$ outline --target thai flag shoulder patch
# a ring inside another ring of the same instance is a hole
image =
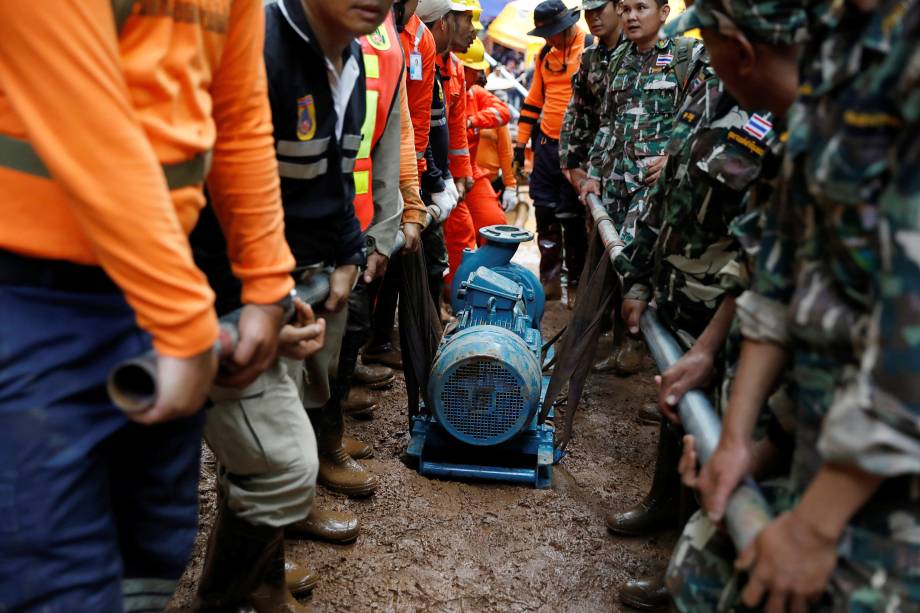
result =
[[[668,53],[666,54],[659,54],[656,59],[656,66],[667,66],[671,64],[673,60],[673,53]]]
[[[751,115],[747,123],[743,126],[743,130],[752,136],[760,140],[764,139],[773,127],[773,124],[767,119],[755,113]]]

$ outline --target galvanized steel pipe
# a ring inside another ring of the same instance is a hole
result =
[[[759,488],[752,479],[748,478],[732,494],[727,507],[725,520],[730,535],[739,551],[747,546],[771,519],[769,507]],[[721,421],[705,394],[698,390],[691,390],[684,395],[679,404],[678,410],[684,430],[695,437],[697,455],[702,463],[708,460],[716,448],[721,432]],[[679,345],[659,321],[653,309],[646,309],[640,321],[640,328],[658,369],[662,372],[679,360],[683,353]],[[593,194],[588,194],[588,207],[612,262],[622,252],[624,245],[600,200]]]

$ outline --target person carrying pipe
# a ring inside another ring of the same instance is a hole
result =
[[[620,46],[609,61],[599,125],[587,158],[587,178],[580,181],[579,194],[583,201],[586,193],[596,193],[605,204],[623,241],[628,244],[634,236],[636,220],[644,209],[649,189],[659,177],[667,158],[664,152],[678,107],[695,75],[701,68],[702,43],[691,38],[659,39],[658,34],[671,10],[666,0],[630,0],[620,3],[620,20],[629,43]],[[642,343],[636,338],[625,335],[617,350],[615,361],[627,375],[641,368]]]
[[[484,58],[485,51],[482,42],[476,38],[468,51],[457,56],[464,68],[464,76],[467,89],[466,96],[467,133],[474,183],[465,200],[474,224],[478,245],[484,244],[484,239],[478,235],[480,228],[492,225],[503,225],[506,221],[504,211],[512,210],[518,202],[515,190],[504,190],[500,203],[486,172],[475,163],[480,141],[480,131],[484,129],[494,129],[508,124],[511,114],[506,104],[485,89],[483,85],[488,64]]]
[[[356,192],[355,207],[367,237],[368,265],[349,296],[349,315],[340,355],[338,383],[341,387],[343,413],[347,415],[371,415],[376,407],[367,387],[352,385],[357,370],[359,353],[370,337],[372,306],[377,290],[388,266],[401,221],[407,245],[412,251],[419,247],[421,231],[425,223],[425,209],[419,194],[414,149],[414,137],[410,132],[403,138],[405,128],[412,130],[408,115],[403,123],[402,107],[405,100],[403,85],[404,65],[402,48],[394,19],[389,17],[374,33],[360,37],[370,100],[377,103],[368,107],[362,130],[363,137],[354,172]],[[369,384],[377,386],[394,380],[394,371],[386,365],[363,365],[362,372]],[[411,149],[402,154],[403,143]],[[369,454],[371,450],[367,447],[361,455]]]
[[[572,95],[565,112],[560,133],[559,156],[563,175],[576,191],[587,177],[586,167],[589,150],[599,129],[602,103],[606,94],[606,79],[611,59],[616,49],[625,39],[619,17],[617,3],[612,0],[589,0],[582,3],[586,21],[596,42],[584,51],[579,69],[573,78]],[[632,375],[641,368],[641,353],[634,351],[620,351],[624,346],[632,348],[633,343],[623,343],[626,336],[620,320],[613,316],[614,341],[609,354],[601,359],[593,369],[598,372],[615,372],[621,375]]]
[[[444,101],[448,143],[446,164],[458,195],[458,204],[443,224],[444,235],[448,254],[449,270],[443,281],[449,288],[454,274],[461,263],[463,249],[476,247],[476,233],[474,223],[465,199],[473,184],[473,172],[467,138],[466,89],[463,71],[459,61],[454,54],[465,52],[475,40],[475,29],[473,23],[473,7],[463,1],[451,1],[451,12],[430,27],[437,46],[436,69]],[[432,122],[437,119],[432,113]]]
[[[918,231],[917,139],[920,134],[915,67],[920,59],[915,42],[920,31],[920,10],[893,2],[847,2],[811,15],[806,29],[799,4],[732,0],[702,1],[670,28],[701,27],[714,66],[733,95],[746,106],[794,103],[788,115],[788,138],[776,192],[765,212],[764,228],[750,286],[736,301],[743,342],[719,444],[698,475],[693,455],[686,451],[682,462],[685,481],[699,488],[703,509],[687,526],[671,561],[667,579],[679,610],[765,606],[767,610],[893,610],[912,607],[920,598],[916,568],[920,553],[915,535],[920,525],[918,440],[920,342],[908,331],[917,324],[920,263],[913,247]],[[726,500],[743,474],[758,467],[751,431],[767,397],[788,363],[795,383],[795,435],[789,477],[766,489],[776,518],[740,553],[723,541],[714,524],[723,518]],[[799,62],[798,97],[760,86],[768,79],[788,79],[798,55],[785,38],[791,30],[812,33]]]
[[[579,71],[583,50],[591,44],[577,24],[580,10],[567,8],[560,0],[544,0],[534,10],[534,29],[527,34],[544,38],[546,43],[536,59],[532,84],[522,106],[514,153],[516,168],[523,169],[525,148],[532,139],[534,153],[533,168],[530,179],[529,194],[534,203],[540,254],[540,277],[547,300],[559,300],[561,296],[561,277],[564,258],[567,275],[569,306],[573,306],[579,277],[583,269],[587,246],[584,207],[579,203],[577,194],[563,175],[559,160],[559,142],[564,115],[572,93],[572,78]]]
[[[735,311],[735,296],[744,289],[745,252],[736,232],[755,223],[760,213],[752,204],[752,186],[777,170],[782,146],[779,136],[780,120],[768,109],[746,109],[732,97],[710,67],[706,66],[693,78],[664,151],[669,158],[659,181],[650,189],[647,207],[637,221],[633,240],[615,262],[622,279],[623,302],[620,312],[631,333],[638,333],[640,316],[654,297],[657,316],[687,351],[682,359],[661,374],[659,389],[659,408],[674,424],[662,418],[656,464],[651,490],[639,508],[607,516],[608,528],[615,533],[640,533],[669,524],[680,508],[678,478],[675,469],[681,443],[675,407],[687,389],[701,389],[718,398],[724,369],[720,363]],[[630,581],[620,591],[621,601],[639,608],[666,607],[670,601],[662,575],[651,581]],[[791,42],[802,31],[794,29],[782,30]],[[781,392],[774,400],[778,403],[785,397]]]
[[[227,235],[228,255],[243,286],[240,343],[219,381],[244,388],[272,362],[292,287],[293,258],[285,242],[265,78],[259,50],[263,34],[262,7],[257,3],[187,2],[192,21],[168,10],[147,14],[136,2],[0,3],[0,188],[3,222],[0,226],[0,390],[3,532],[0,544],[0,610],[111,611],[164,608],[186,566],[197,528],[200,445],[204,414],[199,412],[218,369],[213,348],[219,334],[212,293],[193,261],[187,237],[203,205],[205,180]],[[128,416],[109,402],[104,385],[113,365],[151,350],[157,351],[160,392],[152,409]]]
[[[451,11],[451,0],[420,0],[405,3],[401,8],[406,23],[399,32],[406,65],[406,93],[415,139],[415,153],[421,194],[424,204],[437,206],[447,217],[457,205],[457,196],[448,168],[448,137],[445,105],[440,80],[436,78],[436,42],[427,24],[435,24]],[[378,290],[372,321],[371,337],[362,355],[362,363],[397,369],[404,368],[400,348],[393,340],[402,270],[398,260],[394,260]],[[430,226],[422,235],[422,244],[428,275],[428,284],[434,304],[440,306],[444,273],[449,268],[442,224]]]

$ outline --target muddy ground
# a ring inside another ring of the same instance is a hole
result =
[[[616,586],[630,577],[649,575],[664,568],[676,534],[665,534],[649,539],[614,538],[604,528],[604,515],[610,508],[627,508],[641,499],[649,487],[658,427],[641,425],[634,417],[641,406],[654,401],[651,361],[646,373],[626,379],[611,375],[592,374],[576,423],[569,454],[554,469],[552,488],[542,490],[510,485],[429,480],[406,465],[405,450],[409,440],[403,379],[390,390],[377,393],[379,408],[371,421],[348,420],[347,434],[373,444],[376,456],[364,463],[382,479],[376,496],[358,501],[319,488],[317,503],[324,508],[354,511],[360,518],[363,532],[356,542],[344,547],[309,541],[288,541],[288,557],[319,571],[323,578],[308,602],[318,611],[620,611]],[[202,534],[213,518],[215,496],[212,455],[206,454],[201,484]],[[177,605],[188,601],[204,558],[204,537],[200,534],[193,559],[177,595]],[[564,325],[570,313],[556,301],[548,306],[543,335],[547,339]],[[536,263],[536,249],[532,242],[516,258],[529,267]]]

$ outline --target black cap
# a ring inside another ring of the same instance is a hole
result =
[[[580,13],[579,9],[568,9],[561,0],[546,0],[538,5],[534,11],[534,20],[535,28],[528,33],[528,35],[546,38],[556,35],[572,26],[578,21]]]

